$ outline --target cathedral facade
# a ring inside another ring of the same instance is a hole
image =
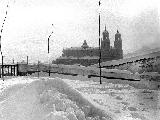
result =
[[[117,33],[115,35],[115,39],[113,48],[110,44],[109,32],[106,30],[106,26],[105,25],[105,29],[102,34],[101,44],[101,48],[99,51],[99,47],[89,47],[85,39],[84,42],[81,47],[74,47],[63,49],[63,53],[61,57],[57,58],[55,62],[53,63],[60,64],[80,64],[86,66],[87,66],[98,63],[99,61],[100,51],[101,49],[101,62],[113,60],[122,59],[123,57],[122,42],[121,35],[117,29]]]

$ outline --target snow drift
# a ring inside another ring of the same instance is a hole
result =
[[[57,120],[115,120],[114,116],[109,113],[106,112],[97,106],[92,102],[86,98],[80,93],[76,90],[71,87],[61,79],[57,78],[53,79],[43,78],[41,80],[37,80],[33,82],[22,87],[19,87],[19,89],[16,93],[9,96],[3,100],[0,104],[0,119],[5,120]]]

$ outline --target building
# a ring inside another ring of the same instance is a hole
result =
[[[63,49],[63,53],[61,57],[57,58],[55,62],[53,63],[60,64],[80,64],[86,66],[92,65],[98,63],[99,61],[99,56],[100,54],[99,47],[89,47],[86,40],[84,40],[84,42],[81,47],[74,47]],[[105,25],[105,29],[102,34],[101,45],[101,60],[102,62],[107,61],[121,59],[123,58],[122,42],[121,35],[117,29],[117,33],[115,35],[114,47],[113,48],[110,44],[109,32],[106,30],[106,26]]]

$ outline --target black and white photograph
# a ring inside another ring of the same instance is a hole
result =
[[[0,0],[0,120],[160,120],[160,0]]]

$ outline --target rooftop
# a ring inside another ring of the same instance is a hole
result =
[[[70,48],[66,48],[63,50],[85,50],[98,49],[98,47],[89,47],[85,49],[81,47],[72,47]]]

